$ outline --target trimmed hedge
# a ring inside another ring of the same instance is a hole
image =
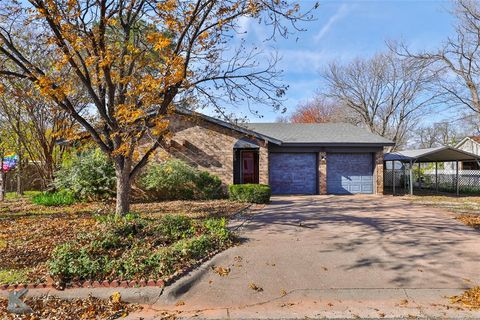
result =
[[[269,185],[255,184],[238,184],[234,185],[229,185],[229,198],[235,201],[255,203],[262,204],[270,202],[271,193],[271,189]]]

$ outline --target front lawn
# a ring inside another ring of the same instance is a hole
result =
[[[47,281],[48,274],[52,274],[55,279],[63,281],[87,279],[98,280],[119,278],[127,280],[137,280],[148,278],[160,278],[174,272],[215,250],[221,250],[230,244],[230,236],[219,239],[228,217],[246,208],[246,204],[238,203],[225,200],[203,201],[179,201],[138,204],[132,204],[132,211],[137,213],[119,221],[107,214],[112,211],[113,203],[78,203],[73,205],[60,207],[46,207],[32,204],[27,197],[10,197],[0,205],[0,284],[13,283],[42,283]],[[168,226],[179,232],[168,231]],[[53,251],[56,258],[52,260]]]
[[[456,214],[456,219],[469,226],[479,229],[480,227],[480,196],[458,196],[460,197],[443,195],[428,195],[422,196],[405,196],[406,199],[414,203],[434,207],[447,209],[449,211]]]

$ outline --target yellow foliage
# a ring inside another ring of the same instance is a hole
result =
[[[166,48],[171,44],[171,39],[168,38],[168,37],[161,33],[157,32],[154,32],[147,35],[147,41],[155,47],[153,48],[157,51],[161,51]]]
[[[163,2],[157,4],[157,9],[160,11],[166,12],[170,12],[174,11],[177,7],[178,5],[177,0],[167,0]]]

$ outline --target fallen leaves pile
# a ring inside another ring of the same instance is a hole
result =
[[[53,296],[46,296],[26,298],[24,302],[33,309],[34,313],[23,315],[17,315],[7,311],[8,300],[4,298],[0,298],[0,319],[8,320],[12,319],[33,320],[39,320],[43,319],[54,320],[74,320],[105,319],[111,320],[126,317],[129,313],[142,309],[137,305],[132,305],[122,302],[119,294],[115,294],[107,300],[90,297],[83,299],[64,300]]]
[[[466,307],[468,308],[475,309],[480,309],[480,286],[478,286],[467,290],[462,294],[458,296],[456,296],[450,297],[450,301],[453,303],[457,304],[461,304]]]
[[[96,222],[91,215],[59,214],[61,215],[31,216],[4,219],[0,219],[0,238],[5,244],[0,250],[0,254],[2,258],[0,262],[0,268],[13,268],[32,267],[49,259],[51,251],[55,246],[72,238],[79,232],[87,230],[92,230],[95,226]]]
[[[467,225],[472,227],[476,229],[480,229],[480,215],[470,214],[462,214],[455,218],[458,220]]]
[[[78,232],[95,229],[96,223],[91,214],[55,214],[51,215],[11,216],[7,218],[0,218],[0,242],[4,244],[0,248],[0,269],[14,269],[14,270],[27,268],[30,270],[28,278],[31,282],[45,282],[47,274],[45,263],[50,257],[52,250],[59,244],[73,238]]]
[[[223,276],[228,276],[228,275],[230,272],[230,268],[226,268],[221,266],[215,266],[217,267],[212,267],[213,271],[220,276],[225,277]]]
[[[131,208],[133,212],[148,213],[149,216],[156,216],[174,212],[180,212],[185,215],[195,218],[216,217],[229,217],[248,207],[250,205],[243,203],[235,202],[228,200],[212,200],[210,201],[171,201],[163,202],[141,203],[132,204]]]

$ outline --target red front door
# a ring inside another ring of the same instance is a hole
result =
[[[241,153],[242,155],[241,160],[242,158],[242,183],[246,184],[249,183],[258,183],[257,179],[258,173],[257,175],[258,165],[256,161],[255,153],[252,151],[245,151]]]

